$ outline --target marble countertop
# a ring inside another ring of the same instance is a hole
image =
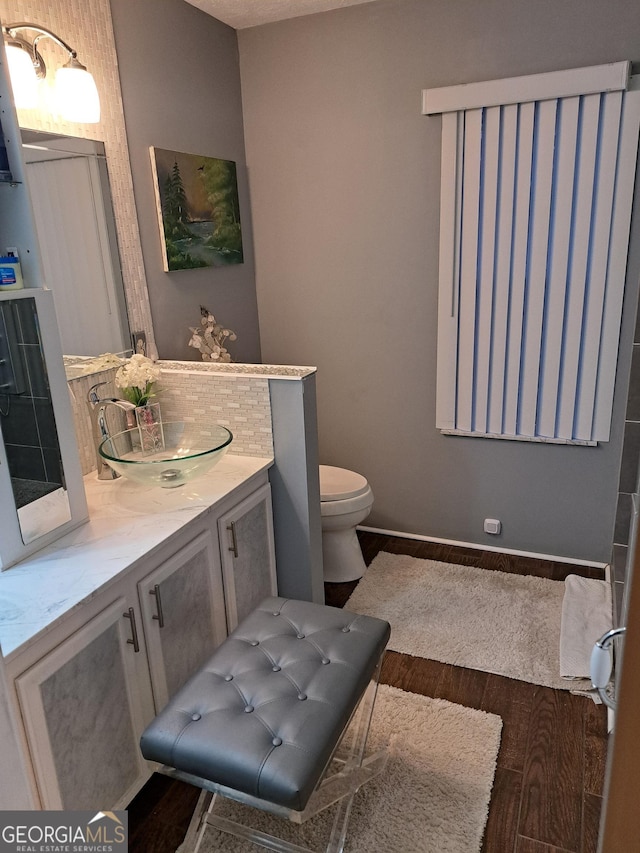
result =
[[[113,481],[99,481],[94,471],[84,478],[90,516],[89,521],[29,558],[0,573],[0,649],[6,659],[28,642],[45,633],[62,616],[97,593],[104,585],[113,580],[176,533],[190,521],[205,513],[253,476],[265,471],[272,465],[273,459],[227,455],[209,473],[177,489],[147,488],[123,478]]]
[[[162,359],[157,362],[158,366],[164,371],[175,372],[203,372],[250,377],[299,380],[317,372],[317,368],[310,366],[277,365],[267,364],[235,363],[222,363],[207,361],[175,361]]]
[[[156,363],[160,367],[171,372],[201,372],[254,377],[284,379],[302,379],[316,372],[317,368],[312,366],[280,365],[244,363],[221,363],[209,361],[184,361],[160,359]],[[114,365],[96,367],[104,357],[63,356],[67,378],[72,381],[85,376],[96,374],[114,369]]]

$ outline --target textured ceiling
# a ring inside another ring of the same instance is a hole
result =
[[[187,0],[185,1],[236,29],[241,29],[267,23],[368,2],[372,0]]]

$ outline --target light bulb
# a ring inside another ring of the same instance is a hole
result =
[[[6,48],[6,54],[15,104],[19,108],[32,109],[38,107],[38,81],[32,60],[28,52],[17,44],[7,43]]]
[[[97,123],[100,119],[100,103],[97,88],[93,77],[82,64],[72,57],[67,64],[57,70],[55,82],[57,109],[60,115],[68,121],[79,123]]]

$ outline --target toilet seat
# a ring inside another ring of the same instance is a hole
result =
[[[342,468],[331,466],[319,465],[320,494],[321,502],[340,501],[358,497],[366,493],[371,489],[365,477],[355,472]]]

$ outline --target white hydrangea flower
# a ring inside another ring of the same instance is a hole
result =
[[[152,362],[152,360],[140,354],[135,354],[123,365],[118,370],[115,377],[115,385],[121,389],[124,397],[130,402],[137,406],[145,405],[154,394],[153,386],[160,376],[160,368]]]

